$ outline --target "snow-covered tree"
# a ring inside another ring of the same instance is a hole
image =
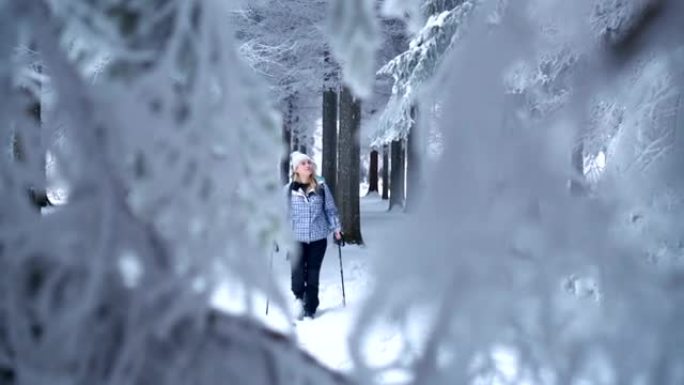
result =
[[[378,255],[376,283],[356,322],[352,348],[359,382],[383,381],[382,373],[416,384],[527,383],[682,384],[684,368],[682,237],[684,143],[682,137],[681,91],[684,86],[681,28],[684,4],[670,0],[528,0],[519,2],[483,0],[469,13],[468,32],[433,75],[449,93],[440,93],[442,155],[424,184],[424,203],[391,232],[386,251]],[[347,383],[297,351],[290,339],[259,328],[252,319],[213,311],[208,299],[217,283],[228,278],[244,288],[246,307],[252,308],[251,294],[268,292],[264,250],[283,233],[282,195],[274,168],[280,156],[279,122],[259,81],[238,58],[226,4],[218,0],[111,1],[107,0],[0,1],[0,132],[8,151],[0,160],[0,380],[10,384],[103,383],[115,384]],[[16,51],[34,41],[45,75],[45,130],[60,131],[62,143],[23,141],[25,159],[39,159],[50,151],[71,190],[67,204],[38,216],[25,191],[32,174],[8,155],[12,134],[32,132],[38,122],[26,114],[27,100],[15,91],[25,68]],[[591,152],[599,148],[606,153],[605,171],[591,193],[580,198],[569,195],[565,184],[574,172],[568,159],[580,137]],[[380,368],[364,355],[364,345],[377,325],[393,325],[405,344],[394,361]],[[368,63],[354,67],[355,59],[372,59],[373,46],[356,37],[338,47],[353,88],[367,76]],[[371,7],[360,7],[362,18],[345,9],[334,28],[344,37],[365,36],[377,42],[372,26],[356,36],[352,26],[370,26]],[[412,8],[419,1],[391,1]],[[276,306],[283,307],[283,299],[274,294]]]
[[[245,2],[235,11],[233,19],[237,25],[237,37],[240,42],[240,53],[257,73],[261,74],[270,87],[272,97],[281,112],[287,129],[291,132],[292,140],[310,148],[313,143],[313,128],[320,115],[316,101],[321,99],[321,88],[326,75],[336,70],[335,62],[325,59],[327,48],[325,32],[325,22],[329,4],[328,0],[304,1],[283,1],[270,0],[257,2]],[[329,80],[336,83],[336,77]]]
[[[344,381],[298,351],[289,338],[262,329],[251,318],[215,313],[208,301],[218,283],[228,278],[251,294],[269,290],[264,253],[276,238],[286,239],[280,184],[273,168],[280,158],[279,123],[260,82],[238,58],[228,18],[228,6],[221,1],[125,1],[0,1],[0,135],[7,145],[13,132],[25,133],[37,125],[25,112],[25,103],[14,90],[23,67],[15,52],[32,40],[43,65],[49,101],[45,106],[46,139],[58,131],[63,142],[48,141],[46,146],[30,140],[22,142],[26,159],[39,159],[49,150],[70,189],[68,202],[38,217],[26,194],[27,176],[23,165],[4,155],[0,160],[2,198],[0,224],[0,382],[8,384],[107,384],[336,383]],[[283,299],[272,293],[276,306],[283,307]]]
[[[246,3],[234,12],[233,20],[237,23],[237,37],[240,44],[240,53],[257,72],[263,74],[269,83],[276,99],[281,100],[295,92],[320,92],[320,86],[324,75],[335,64],[325,61],[326,40],[324,20],[328,9],[328,0],[306,1],[268,1]]]
[[[413,123],[411,112],[415,105],[420,92],[436,72],[447,54],[462,35],[466,27],[468,17],[475,6],[475,2],[459,0],[445,1],[429,0],[421,4],[423,11],[429,16],[424,26],[410,41],[408,50],[395,57],[378,71],[379,75],[392,77],[394,81],[391,96],[378,122],[377,132],[373,136],[373,143],[379,144],[402,138],[406,139]]]
[[[680,34],[684,5],[674,1],[564,1],[532,0],[516,2],[480,1],[469,16],[468,31],[434,76],[440,80],[441,131],[444,141],[442,155],[425,179],[424,201],[403,227],[394,229],[395,242],[383,251],[376,267],[378,285],[357,320],[352,347],[362,378],[390,376],[418,384],[542,383],[547,384],[599,383],[604,384],[640,383],[677,384],[683,381],[684,335],[677,325],[684,319],[682,272],[682,213],[684,144],[677,130],[682,128],[680,96],[684,83]],[[585,141],[586,149],[606,151],[605,173],[591,194],[579,198],[568,193],[567,182],[576,173],[570,160],[579,137]],[[402,348],[390,363],[378,367],[362,348],[373,335],[373,330],[391,325],[402,338]]]
[[[328,20],[328,33],[331,50],[337,61],[341,65],[342,79],[343,83],[347,85],[356,97],[363,99],[369,97],[373,88],[375,76],[375,58],[377,47],[379,43],[379,33],[378,20],[374,12],[375,0],[331,0],[331,8]]]

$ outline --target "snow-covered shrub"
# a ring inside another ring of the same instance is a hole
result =
[[[406,226],[394,230],[396,237],[377,263],[378,284],[355,328],[353,353],[365,379],[399,373],[412,384],[472,383],[601,384],[677,384],[684,381],[684,334],[678,325],[684,320],[682,267],[672,261],[682,257],[682,211],[684,151],[680,98],[683,82],[680,49],[682,41],[671,37],[680,32],[684,6],[673,1],[530,1],[510,2],[482,1],[470,17],[468,31],[439,70],[442,105],[443,153],[433,170],[424,170],[423,203]],[[567,182],[577,170],[571,160],[581,139],[590,155],[605,151],[605,171],[590,195],[574,196],[567,190]],[[361,347],[375,326],[389,322],[400,330],[405,344],[393,363],[375,368]]]
[[[208,301],[217,283],[229,275],[249,293],[265,292],[269,288],[265,254],[276,238],[286,243],[281,192],[276,169],[280,157],[279,122],[254,74],[237,58],[227,5],[220,1],[157,0],[153,1],[0,1],[0,131],[5,144],[13,135],[22,139],[22,161],[3,154],[1,159],[0,260],[0,382],[11,384],[108,384],[337,383],[342,381],[299,353],[290,339],[261,330],[253,320],[215,314]],[[39,188],[33,167],[48,151],[70,190],[68,202],[41,215],[27,198],[29,189]],[[43,78],[40,94],[27,97],[23,71],[29,70],[20,56],[24,50],[36,51]],[[25,111],[37,96],[42,104],[42,126]],[[283,306],[282,298],[271,296],[275,306]]]

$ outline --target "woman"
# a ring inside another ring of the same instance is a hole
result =
[[[342,237],[341,227],[333,197],[329,189],[324,183],[317,180],[315,172],[315,165],[310,157],[300,152],[293,152],[291,156],[292,172],[291,178],[292,182],[286,186],[289,198],[289,217],[295,239],[299,247],[299,253],[295,258],[291,258],[291,288],[296,300],[295,314],[299,320],[305,317],[313,318],[319,304],[318,292],[320,271],[327,245],[327,237],[333,231],[336,240],[340,241]]]

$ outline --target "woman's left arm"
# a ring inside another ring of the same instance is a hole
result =
[[[337,208],[335,204],[334,198],[330,190],[327,185],[323,182],[324,193],[325,197],[324,206],[325,215],[327,219],[329,226],[330,230],[337,233],[341,232],[341,224],[338,216],[338,212]]]

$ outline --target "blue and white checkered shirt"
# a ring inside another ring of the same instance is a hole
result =
[[[331,192],[325,183],[319,183],[318,189],[307,194],[301,189],[289,192],[292,186],[288,183],[285,187],[286,194],[290,195],[289,218],[294,235],[296,241],[308,243],[326,238],[332,231],[341,231],[341,227],[336,206]],[[324,189],[325,202],[322,201],[322,197],[320,192],[320,188]]]

